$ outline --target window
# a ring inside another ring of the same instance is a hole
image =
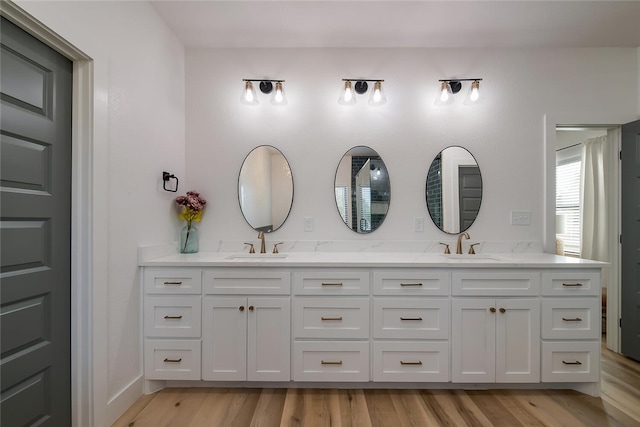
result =
[[[371,191],[370,187],[366,186],[362,186],[360,189],[361,202],[360,209],[360,231],[371,231]]]
[[[340,214],[345,224],[349,224],[347,213],[348,208],[347,197],[347,186],[335,186],[335,192],[336,204],[338,208]]]
[[[581,184],[582,162],[581,146],[573,147],[557,152],[556,173],[556,213],[557,231],[556,236],[563,241],[565,254],[569,255],[580,256],[581,240]]]

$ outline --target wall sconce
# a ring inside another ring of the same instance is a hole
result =
[[[271,103],[275,105],[286,105],[287,101],[284,93],[283,84],[284,80],[271,80],[249,79],[243,79],[244,86],[241,98],[241,103],[249,105],[257,105],[258,102],[253,82],[260,82],[259,85],[260,91],[265,94],[273,94],[271,98]]]
[[[385,80],[348,79],[341,79],[344,83],[344,88],[338,102],[343,105],[354,105],[356,102],[356,94],[363,94],[367,92],[368,88],[368,82],[373,82],[374,86],[368,104],[376,106],[386,104],[386,97],[382,89],[381,83]],[[353,81],[355,84],[351,85]]]
[[[464,102],[465,105],[472,105],[477,103],[479,99],[479,82],[483,80],[482,78],[474,78],[472,79],[443,79],[439,80],[440,84],[440,90],[436,98],[435,105],[441,106],[450,104],[454,102],[454,94],[458,93],[461,90],[463,81],[468,81],[472,82],[468,93]]]

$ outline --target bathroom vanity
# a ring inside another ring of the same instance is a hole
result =
[[[600,279],[602,263],[543,254],[445,255],[431,253],[321,252],[297,252],[285,254],[252,254],[228,252],[214,252],[185,255],[178,254],[141,260],[144,301],[144,370],[148,392],[167,386],[223,386],[461,388],[572,388],[595,396],[600,394]]]

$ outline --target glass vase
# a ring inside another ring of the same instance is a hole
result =
[[[198,230],[196,226],[191,223],[184,226],[180,231],[180,253],[197,253],[199,250],[199,241]]]

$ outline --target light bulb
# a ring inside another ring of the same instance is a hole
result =
[[[440,99],[443,102],[447,102],[449,98],[448,84],[446,82],[442,82],[441,88]]]
[[[346,105],[351,105],[355,104],[356,101],[354,92],[352,86],[351,81],[346,80],[345,83],[343,92],[338,102],[341,104]]]
[[[251,81],[246,81],[245,84],[241,99],[241,102],[245,104],[252,105],[258,104],[257,98],[256,95],[255,90]]]
[[[476,80],[472,82],[470,90],[466,99],[465,100],[465,104],[468,105],[472,105],[478,102],[479,98],[479,82],[480,81]]]
[[[272,103],[276,105],[284,105],[287,103],[286,100],[284,93],[282,82],[276,82],[275,85],[275,92],[272,99]]]
[[[381,85],[381,81],[375,81],[374,86],[369,103],[369,104],[374,105],[381,105],[386,103],[386,98],[382,89]]]

